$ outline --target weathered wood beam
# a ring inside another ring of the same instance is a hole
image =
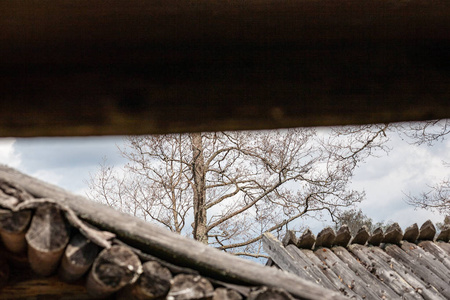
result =
[[[174,0],[158,1],[114,0],[105,5],[102,1],[17,0],[0,2],[0,136],[140,134],[208,130],[257,129],[280,127],[387,122],[450,117],[450,39],[450,7],[446,1],[428,0],[395,1],[323,0],[250,0],[246,1]]]
[[[220,280],[226,278],[227,282],[243,283],[249,285],[263,285],[282,288],[289,292],[294,296],[303,299],[344,299],[340,293],[330,291],[277,269],[265,267],[253,262],[230,255],[156,226],[97,203],[88,200],[83,197],[72,194],[60,188],[21,173],[8,167],[0,165],[0,178],[4,180],[17,183],[26,191],[36,197],[51,198],[71,208],[82,219],[100,228],[115,233],[117,237],[135,247],[172,263],[187,267],[192,267],[211,278]]]

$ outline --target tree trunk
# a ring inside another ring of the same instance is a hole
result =
[[[191,136],[192,141],[193,159],[192,169],[194,182],[193,189],[194,220],[193,227],[193,235],[194,239],[208,245],[207,228],[207,220],[205,204],[206,193],[205,172],[205,163],[203,154],[202,133],[192,133]]]

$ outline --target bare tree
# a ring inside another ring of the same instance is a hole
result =
[[[122,171],[116,170],[104,164],[98,174],[92,177],[90,183],[91,197],[145,219],[155,221],[175,232],[191,236],[188,224],[192,226],[192,238],[238,255],[260,256],[260,238],[264,232],[280,230],[287,224],[307,215],[324,212],[334,216],[342,209],[361,201],[365,194],[348,188],[355,167],[375,150],[384,149],[387,138],[384,132],[389,125],[377,125],[328,129],[328,133],[311,128],[253,132],[232,132],[177,134],[153,136],[132,136],[127,138],[126,145],[120,152],[130,161]]]
[[[411,143],[417,145],[425,144],[429,146],[433,146],[437,142],[443,141],[450,132],[450,119],[444,120],[432,120],[424,122],[420,122],[399,124],[395,125],[399,128],[398,132],[406,138]],[[429,187],[429,190],[418,195],[414,195],[408,194],[406,200],[407,203],[416,207],[431,210],[439,213],[443,215],[450,214],[450,178],[444,178],[439,182]],[[449,163],[444,161],[443,163],[446,167],[450,167]]]
[[[450,180],[448,178],[433,186],[430,186],[430,191],[424,192],[417,196],[407,195],[406,202],[411,205],[421,208],[426,209],[437,212],[443,215],[450,215]]]

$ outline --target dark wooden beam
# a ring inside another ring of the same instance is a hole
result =
[[[254,129],[299,126],[312,126],[450,118],[450,6],[447,1],[435,0],[345,0],[341,1],[327,0],[250,0],[246,1],[190,0],[108,1],[19,0],[0,2],[0,136],[139,134],[209,130]]]

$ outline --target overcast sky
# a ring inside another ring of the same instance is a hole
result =
[[[389,154],[378,158],[374,157],[369,159],[357,169],[353,182],[353,188],[366,191],[366,199],[360,206],[365,214],[375,221],[397,221],[403,229],[416,222],[420,227],[428,218],[435,222],[442,222],[444,217],[424,210],[413,208],[405,203],[405,193],[417,194],[427,189],[427,186],[448,176],[449,169],[443,166],[442,161],[450,161],[450,140],[438,143],[432,147],[410,145],[393,136],[389,145],[392,149]],[[37,178],[57,185],[78,194],[84,195],[87,190],[86,182],[91,174],[95,174],[104,156],[108,159],[108,164],[119,166],[126,162],[120,155],[117,147],[123,144],[123,137],[90,137],[88,138],[52,138],[0,139],[0,163],[8,165]],[[315,232],[328,225],[327,221],[309,221],[308,225]]]

